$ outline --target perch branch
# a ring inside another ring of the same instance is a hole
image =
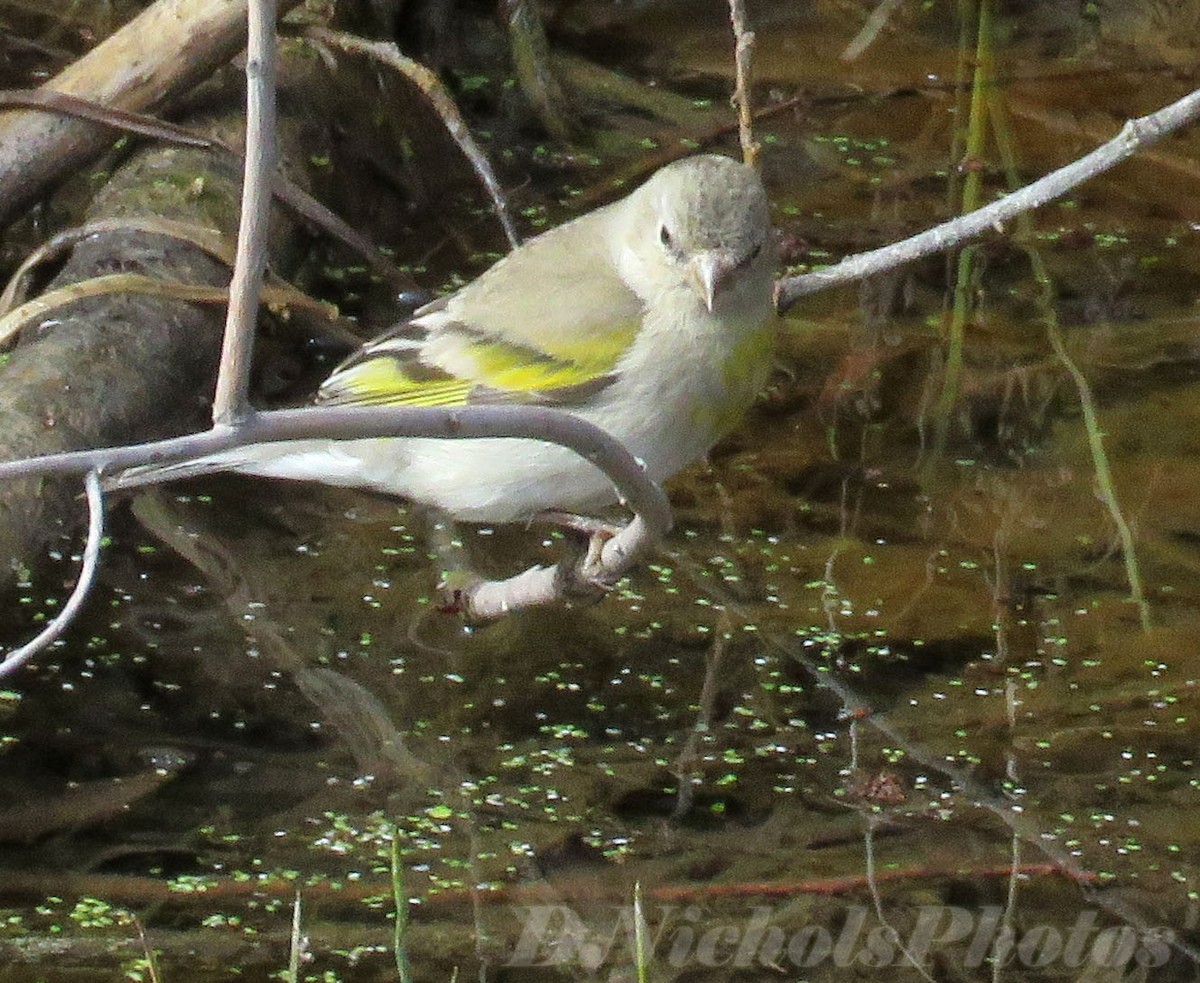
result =
[[[599,428],[567,412],[541,406],[482,406],[455,409],[416,407],[322,407],[258,412],[241,420],[236,427],[217,427],[202,433],[131,446],[75,451],[0,463],[0,479],[39,474],[76,474],[98,469],[116,469],[197,458],[251,444],[302,439],[355,439],[377,437],[428,437],[444,439],[517,438],[546,441],[568,447],[600,469],[614,485],[623,503],[635,513],[632,522],[605,543],[598,555],[577,560],[573,567],[534,568],[504,581],[476,583],[465,590],[459,600],[469,617],[483,621],[519,609],[564,600],[564,586],[609,587],[664,537],[673,524],[668,498],[618,440]]]

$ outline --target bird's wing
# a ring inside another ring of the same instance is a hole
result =
[[[472,403],[511,402],[572,405],[611,384],[620,358],[632,343],[641,325],[642,302],[620,279],[604,249],[605,208],[527,242],[454,295],[426,306],[412,319],[377,337],[344,362],[321,386],[317,399],[323,404],[455,406]],[[564,250],[561,235],[569,228],[574,245]]]
[[[369,342],[348,358],[321,384],[315,402],[326,405],[381,405],[456,406],[468,402],[473,382],[455,376],[422,360],[421,351],[427,337],[427,331],[415,321],[402,323]]]
[[[378,405],[453,406],[488,403],[536,403],[546,405],[572,405],[598,392],[613,381],[619,352],[608,350],[580,360],[560,358],[527,346],[501,341],[458,325],[440,325],[436,331],[429,331],[415,322],[406,322],[369,343],[344,362],[321,384],[316,401],[325,405]],[[454,373],[437,363],[453,360]],[[636,322],[626,333],[631,336],[636,330]]]

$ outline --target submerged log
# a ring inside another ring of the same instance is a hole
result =
[[[87,292],[41,314],[22,329],[19,343],[0,373],[0,460],[149,439],[207,427],[226,307],[222,295],[230,279],[240,200],[240,164],[227,154],[188,147],[151,147],[136,153],[110,177],[93,198],[83,221],[103,223],[103,229],[77,243],[46,293],[119,273],[163,284],[163,291]],[[78,481],[43,478],[0,483],[0,567],[31,565],[80,525],[84,517]],[[293,267],[296,219],[277,206],[272,219],[271,266],[278,271]],[[242,116],[238,111],[208,122],[203,131],[236,145]],[[307,129],[303,155],[295,138],[282,140],[292,161],[321,150]],[[172,295],[172,285],[208,287],[207,300],[186,300]]]

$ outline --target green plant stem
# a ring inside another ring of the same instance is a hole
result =
[[[294,897],[289,953],[289,967],[287,971],[287,977],[288,983],[299,983],[299,973],[303,943],[301,935],[302,913],[302,903],[300,893],[298,889]]]
[[[955,162],[962,160],[965,155],[965,136],[966,128],[963,124],[964,119],[969,119],[969,100],[965,97],[972,77],[972,60],[969,53],[972,48],[972,32],[977,20],[977,0],[958,0],[959,33],[955,79],[955,101],[949,160]],[[947,183],[947,210],[952,213],[961,199],[961,170],[951,166]]]
[[[982,161],[987,133],[988,94],[995,78],[995,63],[992,36],[994,0],[979,0],[975,61],[965,153],[958,165],[965,170],[962,191],[960,214],[971,212],[979,207],[982,190]],[[975,247],[968,247],[960,251],[956,265],[955,284],[942,386],[935,411],[934,459],[939,462],[944,456],[949,437],[951,419],[957,402],[964,355],[966,325],[970,316]]]
[[[1067,352],[1054,307],[1055,293],[1053,283],[1041,253],[1034,245],[1035,233],[1030,213],[1024,212],[1016,217],[1018,237],[1029,260],[1032,274],[1039,287],[1039,306],[1051,349],[1069,374],[1075,387],[1089,445],[1099,496],[1107,509],[1116,529],[1121,548],[1131,600],[1137,607],[1142,630],[1147,631],[1151,628],[1150,608],[1144,592],[1133,534],[1120,506],[1110,464],[1104,445],[1104,436],[1092,391],[1085,375]],[[1003,100],[994,91],[989,97],[993,129],[1009,189],[1020,187],[1020,177],[1017,167],[1017,151]]]
[[[399,831],[393,826],[390,847],[390,865],[394,908],[393,947],[395,962],[400,983],[412,983],[411,967],[407,951],[406,936],[408,925],[408,899],[404,879],[404,872],[399,843]]]
[[[634,887],[633,909],[635,938],[635,951],[637,983],[648,983],[649,977],[648,937],[643,906],[640,881],[636,881]]]

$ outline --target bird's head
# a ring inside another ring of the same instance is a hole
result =
[[[698,155],[667,165],[630,196],[630,221],[624,242],[636,265],[640,265],[639,279],[661,286],[685,285],[693,291],[709,312],[716,312],[726,298],[737,294],[742,287],[765,290],[773,275],[776,258],[770,226],[769,203],[761,181],[753,169],[733,159],[715,155]]]

